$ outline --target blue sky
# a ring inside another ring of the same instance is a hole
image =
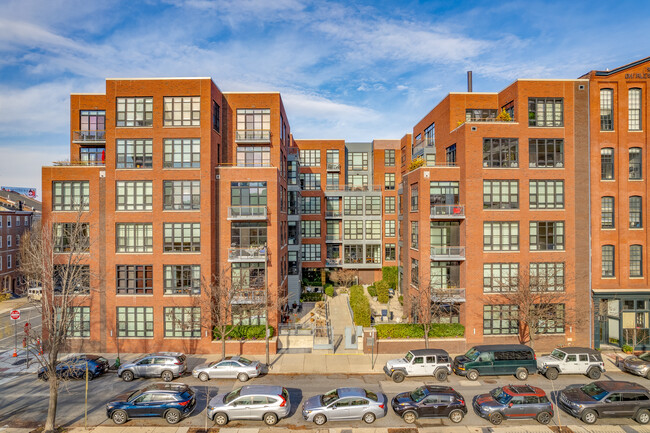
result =
[[[448,92],[466,90],[466,70],[474,70],[474,91],[498,91],[517,78],[575,78],[589,70],[612,68],[650,55],[648,32],[650,2],[516,1],[352,1],[286,0],[130,0],[0,0],[0,185],[40,187],[41,166],[67,157],[69,145],[69,93],[74,92],[104,92],[106,77],[145,77],[210,76],[223,91],[281,91],[295,138],[332,138],[367,142],[376,138],[400,138]]]

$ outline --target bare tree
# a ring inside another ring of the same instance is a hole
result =
[[[347,288],[351,286],[355,282],[356,278],[356,271],[349,269],[340,269],[334,271],[330,273],[330,280],[339,285]]]
[[[54,432],[55,426],[59,386],[66,378],[55,374],[60,354],[68,348],[68,339],[72,336],[83,334],[86,330],[84,311],[80,308],[88,305],[91,294],[90,289],[91,273],[89,263],[89,224],[83,220],[86,215],[80,210],[72,222],[56,223],[52,226],[36,225],[22,237],[20,248],[20,269],[29,287],[42,287],[42,299],[39,307],[42,319],[42,337],[32,330],[28,331],[29,346],[35,347],[41,338],[44,351],[33,350],[35,358],[41,366],[49,383],[49,405],[43,432]]]

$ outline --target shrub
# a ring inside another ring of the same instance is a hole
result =
[[[418,157],[414,159],[409,163],[408,171],[412,171],[425,165],[425,161],[422,157]]]
[[[304,302],[315,302],[322,301],[323,297],[323,293],[302,293],[300,297],[300,300]]]
[[[398,266],[387,266],[382,268],[382,279],[388,284],[390,288],[397,289],[398,271]]]
[[[398,300],[401,306],[405,305],[404,304],[403,295],[399,295]]]
[[[623,352],[627,353],[631,353],[633,352],[633,348],[631,346],[627,345],[623,345],[622,348]]]
[[[422,326],[418,324],[380,324],[375,326],[377,333],[377,338],[384,339],[396,339],[419,338],[424,338],[424,331]],[[460,324],[437,324],[431,324],[431,328],[429,332],[429,338],[445,338],[464,337],[465,327]]]
[[[327,285],[329,286],[325,287],[325,294],[330,297],[334,297],[334,289],[331,285]]]
[[[373,285],[372,285],[367,288],[367,290],[369,295],[373,297],[377,297],[377,290],[375,286]]]
[[[369,327],[371,323],[371,312],[368,298],[364,295],[362,286],[359,285],[355,285],[350,288],[350,304],[353,314],[353,318],[356,325],[359,326]]]
[[[497,117],[497,120],[507,122],[512,121],[512,118],[510,114],[503,109],[502,110]]]
[[[12,298],[11,294],[7,293],[3,293],[5,294],[0,294],[0,302],[6,301]]]
[[[256,340],[265,339],[265,325],[235,325],[237,326],[228,325],[226,333],[227,333],[226,340]],[[221,339],[218,329],[214,327],[213,334],[213,339],[217,340]],[[270,337],[273,337],[274,333],[274,328],[269,325]]]
[[[386,304],[389,302],[389,286],[387,282],[383,280],[382,280],[376,283],[375,283],[375,284],[377,296],[377,299],[379,303]]]

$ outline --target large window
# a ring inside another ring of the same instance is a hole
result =
[[[118,139],[116,142],[116,169],[152,168],[153,164],[153,148],[152,139]]]
[[[121,253],[147,253],[153,251],[153,245],[152,224],[117,223],[116,226],[116,252]]]
[[[630,267],[630,277],[636,278],[643,277],[643,245],[630,245],[630,255],[629,259]]]
[[[201,338],[201,311],[200,307],[164,307],[164,334],[165,338]]]
[[[497,116],[497,109],[466,109],[466,122],[475,121],[492,121],[496,120]]]
[[[381,245],[366,245],[365,252],[366,252],[365,257],[365,264],[381,264]]]
[[[642,165],[642,149],[638,147],[634,147],[629,149],[629,180],[638,180],[642,179],[642,172],[643,174]]]
[[[529,203],[530,209],[564,209],[564,181],[560,180],[530,180],[529,187]]]
[[[348,170],[364,170],[362,171],[368,170],[368,152],[350,152],[348,155]]]
[[[601,274],[603,278],[611,278],[615,277],[615,249],[613,245],[603,245],[601,249]]]
[[[418,184],[412,184],[410,188],[410,211],[416,211],[418,210],[419,202],[419,195]]]
[[[564,167],[564,139],[529,139],[529,167],[542,168],[559,168]]]
[[[300,173],[301,188],[304,190],[321,190],[321,173]]]
[[[344,240],[363,240],[364,238],[363,230],[364,222],[363,220],[343,220],[344,236]]]
[[[301,236],[304,238],[321,238],[321,220],[312,221],[302,220],[301,223]]]
[[[327,173],[326,176],[326,189],[329,190],[338,190],[339,188],[339,180],[340,176],[339,173]]]
[[[638,196],[631,196],[629,199],[629,228],[643,228],[642,209],[642,197]]]
[[[321,244],[302,244],[301,247],[302,261],[321,261]]]
[[[220,132],[220,126],[221,122],[220,115],[220,107],[217,103],[217,102],[213,100],[212,103],[213,107],[212,114],[212,127],[216,132]]]
[[[490,168],[515,168],[519,166],[518,161],[518,138],[483,138],[483,167]]]
[[[164,293],[174,295],[198,295],[201,291],[201,278],[200,265],[167,265],[163,267],[164,281]]]
[[[164,126],[200,126],[200,120],[201,109],[200,104],[200,97],[197,96],[193,97],[164,97],[163,102],[163,112]]]
[[[236,289],[252,289],[263,288],[265,283],[265,267],[264,263],[232,263],[232,286]]]
[[[377,196],[378,197],[371,197],[365,196],[365,215],[381,215],[381,197]]]
[[[381,221],[365,221],[366,230],[365,239],[368,240],[381,240]]]
[[[540,322],[538,330],[538,334],[560,334],[565,332],[565,304],[556,304],[555,307],[555,312],[549,311],[549,315],[553,314],[552,316]],[[543,306],[543,311],[547,311],[549,306]],[[535,307],[539,308],[540,307],[534,306]]]
[[[483,209],[519,209],[518,181],[514,180],[483,180]]]
[[[321,151],[318,149],[302,149],[299,151],[300,155],[300,160],[301,166],[306,167],[320,167],[321,159]]]
[[[483,310],[483,331],[484,335],[508,335],[517,334],[519,330],[519,311],[517,305],[484,305]]]
[[[90,265],[55,264],[52,277],[55,294],[89,294],[90,288]],[[8,255],[7,269],[11,268],[11,264],[10,255]]]
[[[321,214],[321,197],[314,197],[308,196],[310,197],[302,197],[302,203],[301,214]]]
[[[385,220],[384,223],[384,236],[387,237],[395,237],[395,233],[396,233],[395,229],[396,225],[396,221],[394,220]]]
[[[105,130],[105,110],[81,110],[80,113],[80,127],[81,131],[100,131],[103,133]],[[104,137],[104,135],[93,135],[96,137]],[[90,137],[93,137],[91,134]]]
[[[201,234],[200,223],[165,223],[163,226],[163,252],[200,252],[200,236]]]
[[[269,139],[270,123],[270,109],[237,109],[237,138],[250,140]]]
[[[419,261],[416,259],[411,258],[411,263],[411,284],[415,286],[419,286]]]
[[[354,196],[348,196],[344,197],[343,196],[344,215],[348,216],[351,215],[356,215],[360,216],[363,215],[363,197],[359,196],[360,197]]]
[[[453,205],[459,203],[459,183],[455,181],[432,181],[430,184],[430,205]]]
[[[483,268],[483,287],[484,293],[493,293],[508,292],[517,290],[519,273],[519,263],[484,263]]]
[[[601,131],[611,131],[614,129],[614,125],[613,120],[614,120],[613,111],[613,89],[600,89],[600,113]]]
[[[79,155],[80,161],[88,165],[104,165],[105,161],[105,147],[79,147]]]
[[[519,222],[484,222],[483,233],[484,251],[514,251],[519,250]]]
[[[327,168],[339,168],[340,170],[339,150],[333,149],[329,149],[327,150],[326,151],[326,161],[328,165]]]
[[[393,196],[386,196],[384,199],[384,212],[387,214],[394,214],[395,212],[395,197]]]
[[[154,322],[153,313],[153,307],[117,307],[117,330],[118,337],[133,337],[148,338],[153,337]]]
[[[89,227],[89,223],[53,223],[53,230],[54,240],[53,251],[57,253],[88,251],[90,246]],[[1,239],[0,241],[0,247],[2,247]],[[7,246],[10,247],[10,243],[8,242]],[[18,244],[18,239],[16,243]]]
[[[86,338],[90,337],[90,307],[84,306],[79,306],[75,307],[70,307],[70,319],[68,331],[68,336],[75,338]]]
[[[292,185],[296,185],[298,182],[298,162],[294,160],[290,161],[288,161],[288,184]]]
[[[410,244],[411,248],[417,249],[419,244],[419,225],[418,221],[411,221],[410,224]]]
[[[564,221],[531,221],[529,226],[530,234],[530,250],[563,250],[565,241],[564,230]]]
[[[200,181],[182,181],[163,181],[163,210],[200,210]]]
[[[602,148],[601,151],[601,180],[613,180],[615,171],[614,166],[614,148]]]
[[[85,211],[89,210],[89,181],[53,181],[52,201],[53,211],[77,211],[81,210]]]
[[[116,211],[147,211],[152,210],[153,190],[152,181],[116,181]]]
[[[153,294],[153,265],[116,265],[116,289],[118,295],[123,294],[136,295]]]
[[[231,206],[266,206],[267,202],[267,186],[266,182],[231,182]]]
[[[349,174],[347,179],[348,187],[351,190],[357,191],[358,190],[366,190],[368,186],[368,176],[364,174]]]
[[[386,243],[385,246],[385,260],[388,261],[392,261],[396,260],[396,247],[394,243]]]
[[[446,163],[449,166],[454,166],[456,165],[457,157],[457,149],[456,144],[451,144],[453,145],[448,146],[445,151]]]
[[[153,125],[153,97],[139,97],[135,98],[117,98],[116,111],[116,127],[149,127]]]
[[[201,150],[200,139],[196,138],[192,139],[163,139],[163,168],[199,168],[200,164]]]
[[[394,167],[395,165],[395,150],[393,149],[388,149],[384,150],[384,165],[387,167]]]
[[[237,148],[237,153],[236,157],[237,161],[237,166],[252,167],[266,167],[270,166],[270,146],[239,145]]]
[[[641,116],[641,88],[632,88],[628,90],[628,122],[630,131],[639,131],[642,129]]]
[[[394,190],[395,188],[395,174],[393,173],[385,173],[385,190]]]
[[[540,127],[563,127],[563,98],[529,98],[529,108],[528,112],[529,120],[529,126]]]
[[[548,291],[556,291],[561,292],[565,290],[565,263],[561,262],[540,262],[538,263],[530,263],[529,270],[529,279],[528,284],[532,290],[541,292]]]
[[[615,201],[614,197],[608,196],[601,198],[601,229],[611,229],[615,228],[615,218],[614,207]]]

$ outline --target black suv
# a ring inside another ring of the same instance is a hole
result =
[[[542,424],[548,424],[551,420],[553,416],[553,406],[542,389],[528,385],[511,385],[500,388],[495,388],[489,393],[475,396],[473,400],[473,407],[476,413],[483,418],[488,419],[491,423],[496,425],[501,424],[504,419],[516,419],[533,418]]]
[[[558,404],[563,410],[589,424],[594,424],[598,418],[619,417],[632,418],[641,424],[647,424],[650,420],[650,391],[639,384],[623,381],[596,381],[581,387],[565,389],[559,393]]]
[[[417,418],[449,418],[452,422],[457,423],[461,422],[467,412],[464,397],[452,388],[447,386],[432,386],[426,385],[409,392],[400,393],[393,398],[391,404],[392,408],[396,414],[402,417],[404,421],[410,424],[415,422]]]

